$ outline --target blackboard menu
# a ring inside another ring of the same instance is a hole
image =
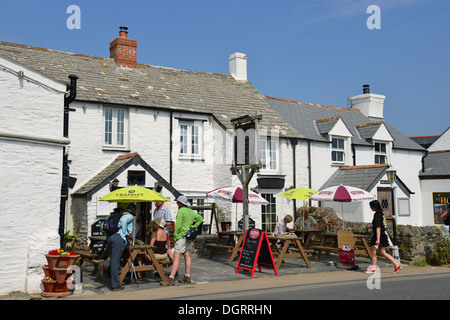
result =
[[[256,266],[257,263],[260,271],[261,271],[261,267],[272,269],[274,269],[276,275],[278,275],[268,239],[266,232],[258,229],[253,229],[246,231],[236,271],[237,274],[241,268],[242,269],[251,271],[251,277],[253,277]]]

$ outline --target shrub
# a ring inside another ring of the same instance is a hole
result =
[[[450,240],[448,239],[443,239],[445,240],[438,241],[435,245],[435,250],[433,251],[432,260],[433,264],[439,265],[443,265],[450,264]]]

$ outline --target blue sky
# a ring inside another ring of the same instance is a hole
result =
[[[450,125],[450,0],[282,0],[278,1],[256,0],[154,0],[136,1],[96,0],[22,1],[3,1],[0,10],[0,40],[109,58],[109,43],[118,36],[119,26],[128,26],[130,38],[138,40],[138,63],[216,73],[228,73],[228,56],[234,52],[242,52],[248,55],[248,79],[263,94],[281,98],[342,107],[347,107],[347,97],[362,94],[362,84],[370,84],[372,93],[385,95],[384,119],[407,136],[442,134]],[[70,5],[77,5],[81,10],[81,29],[67,29],[66,22],[71,15],[65,12]],[[380,7],[381,29],[369,29],[365,23],[373,15],[366,10],[371,4]]]

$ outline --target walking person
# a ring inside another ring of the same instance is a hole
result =
[[[178,210],[175,223],[174,238],[175,242],[173,263],[171,273],[166,281],[159,282],[161,285],[168,286],[174,286],[174,279],[180,265],[181,255],[183,254],[185,261],[185,276],[177,282],[186,283],[191,283],[190,270],[191,272],[191,262],[190,251],[192,248],[192,241],[186,239],[186,235],[191,227],[198,228],[203,221],[203,217],[188,207],[190,206],[185,196],[179,196],[176,201],[177,201]]]
[[[113,291],[123,290],[124,286],[120,282],[120,277],[119,272],[122,255],[128,243],[127,241],[127,237],[131,237],[133,230],[133,220],[136,213],[136,206],[133,204],[129,204],[127,207],[127,211],[125,211],[120,219],[118,224],[119,230],[107,239],[107,245],[110,253],[111,259],[105,262],[102,266],[102,270],[101,272],[103,277],[105,272],[109,272],[111,276],[111,286]]]
[[[372,266],[368,268],[368,269],[365,273],[376,273],[377,257],[377,249],[379,250],[380,254],[394,264],[394,273],[398,272],[403,268],[391,255],[386,252],[385,248],[389,246],[389,240],[386,231],[385,219],[381,205],[378,200],[372,200],[369,205],[372,211],[375,211],[372,223],[373,235],[369,246],[370,246]]]

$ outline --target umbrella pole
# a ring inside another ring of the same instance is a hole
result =
[[[343,206],[343,202],[341,202],[342,219],[342,229],[345,230],[344,221],[344,213]]]

